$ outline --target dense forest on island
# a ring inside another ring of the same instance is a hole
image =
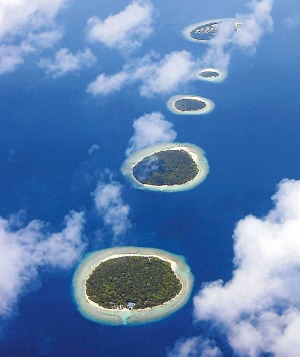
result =
[[[205,78],[214,77],[218,77],[219,75],[219,73],[215,71],[204,71],[199,74],[200,76]]]
[[[156,257],[130,256],[126,256],[117,258],[110,259],[98,265],[86,281],[86,292],[89,299],[101,306],[109,309],[116,308],[126,308],[129,302],[135,304],[133,309],[141,309],[160,305],[174,298],[181,290],[182,284],[173,271],[170,263]]]
[[[140,183],[158,186],[165,185],[180,185],[186,183],[194,178],[198,174],[199,170],[195,162],[187,151],[183,150],[165,150],[146,157],[135,165],[133,168],[133,175]]]
[[[206,103],[205,102],[198,99],[188,98],[183,98],[176,100],[174,103],[175,108],[178,110],[183,112],[188,111],[192,111],[204,109],[206,107]]]

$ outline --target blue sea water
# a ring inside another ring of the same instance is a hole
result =
[[[86,85],[98,74],[97,69],[91,69],[83,76],[72,76],[51,80],[35,67],[27,66],[15,73],[2,76],[0,83],[0,112],[1,120],[0,143],[0,215],[5,217],[21,209],[25,210],[28,220],[37,218],[49,222],[59,231],[63,216],[73,209],[86,209],[89,220],[86,233],[92,250],[110,246],[109,238],[99,241],[95,234],[101,226],[101,221],[94,211],[91,194],[101,173],[108,167],[124,186],[123,195],[131,208],[132,229],[124,239],[124,244],[159,248],[185,256],[195,277],[194,296],[203,283],[218,279],[230,280],[233,267],[233,252],[232,235],[236,222],[249,214],[264,216],[272,206],[270,198],[283,178],[300,179],[299,103],[300,61],[299,44],[300,38],[284,25],[283,16],[287,15],[287,9],[276,3],[274,10],[275,31],[263,38],[254,56],[234,51],[228,77],[223,83],[218,84],[196,81],[187,88],[186,93],[210,98],[216,105],[214,111],[205,116],[177,116],[167,110],[166,103],[170,96],[139,98],[137,87],[127,87],[121,93],[95,99],[85,93]],[[197,335],[212,336],[211,326],[194,323],[192,298],[184,308],[167,318],[152,324],[134,327],[113,327],[99,325],[87,320],[79,314],[72,300],[71,281],[74,270],[67,273],[41,272],[41,278],[24,294],[15,315],[2,323],[0,347],[0,356],[64,356],[143,357],[164,356],[179,338]],[[151,111],[161,111],[173,124],[178,136],[176,141],[193,143],[205,151],[210,167],[209,175],[203,183],[191,191],[166,194],[133,189],[123,178],[120,171],[128,141],[133,132],[132,120]],[[242,11],[241,1],[235,1],[214,13],[214,6],[208,0],[203,2],[204,13],[194,12],[193,6],[185,8],[186,15],[176,17],[176,11],[182,10],[179,2],[175,3],[169,17],[170,5],[158,5],[162,16],[166,16],[166,23],[159,23],[157,29],[161,37],[149,40],[148,47],[154,46],[163,53],[172,50],[186,49],[200,56],[203,51],[203,46],[185,41],[180,32],[186,25],[207,19],[232,16],[237,10]],[[227,357],[233,355],[221,336],[214,335]],[[94,144],[100,145],[100,150],[91,157],[87,150]],[[113,68],[122,67],[122,58],[113,59]],[[109,68],[110,59],[100,66]]]

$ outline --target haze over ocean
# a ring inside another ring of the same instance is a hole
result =
[[[251,356],[300,357],[300,273],[300,159],[299,120],[300,4],[295,0],[265,0],[220,2],[215,0],[161,2],[157,1],[58,0],[53,2],[22,0],[17,3],[5,0],[0,3],[0,123],[0,357],[39,356],[168,357]],[[185,257],[195,278],[192,297],[183,308],[161,321],[139,326],[104,326],[87,320],[77,311],[73,300],[71,286],[74,271],[86,253],[105,248],[129,245],[162,249]],[[174,142],[195,144],[204,150],[210,169],[206,180],[190,191],[167,193],[135,189],[123,176],[120,169],[129,152],[159,143]],[[188,41],[181,32],[186,26],[211,19],[240,17],[246,25],[237,32],[222,36],[222,30],[212,45]],[[196,95],[212,100],[215,104],[213,111],[205,115],[177,115],[168,110],[167,101],[177,94]],[[212,83],[193,79],[195,70],[215,66],[228,70],[227,78],[221,83]]]

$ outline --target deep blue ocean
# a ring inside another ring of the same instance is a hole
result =
[[[106,60],[97,67],[87,70],[84,76],[68,76],[52,80],[45,77],[42,71],[30,64],[13,73],[0,77],[0,215],[5,217],[20,210],[25,210],[28,221],[34,219],[50,222],[54,230],[60,230],[63,217],[71,210],[85,209],[87,216],[86,235],[89,241],[89,251],[110,247],[111,241],[108,233],[101,239],[96,235],[102,224],[95,210],[92,195],[98,179],[106,168],[112,171],[115,179],[123,184],[123,198],[131,207],[130,219],[133,227],[122,240],[122,244],[164,249],[185,257],[195,277],[193,296],[198,292],[203,283],[219,279],[227,281],[231,278],[233,266],[233,233],[236,223],[247,215],[252,214],[262,217],[272,208],[271,196],[275,193],[277,184],[284,178],[300,179],[300,121],[299,110],[300,56],[299,47],[300,37],[284,25],[283,18],[287,11],[283,4],[274,4],[274,32],[263,37],[254,55],[234,50],[227,79],[219,84],[196,81],[178,93],[150,98],[139,97],[137,86],[128,86],[118,94],[95,98],[85,92],[87,84],[102,70],[121,68],[123,59],[107,50]],[[74,270],[66,272],[41,271],[40,278],[29,287],[21,298],[15,316],[1,322],[0,339],[0,356],[51,356],[156,357],[165,356],[179,338],[197,335],[215,337],[225,356],[232,356],[229,346],[207,325],[193,322],[193,298],[182,309],[165,319],[154,323],[132,327],[115,327],[99,325],[86,319],[78,313],[72,299],[71,283]],[[203,183],[190,191],[173,193],[160,193],[134,189],[123,177],[120,171],[129,139],[133,135],[132,120],[152,111],[161,111],[174,125],[178,142],[187,142],[200,146],[206,153],[211,171]],[[158,21],[155,36],[146,43],[149,49],[154,48],[163,54],[175,50],[185,49],[197,56],[203,53],[205,46],[187,41],[179,32],[188,24],[208,19],[231,16],[243,10],[242,1],[236,1],[215,11],[217,2],[202,1],[205,11],[193,11],[196,2],[191,1],[191,8],[180,3],[158,5],[162,21]],[[201,116],[178,116],[168,111],[166,103],[170,95],[187,94],[199,95],[213,100],[216,106],[211,113]],[[88,155],[88,150],[95,143],[101,148],[93,155]],[[79,2],[75,20],[80,24],[80,6]],[[76,34],[75,29],[67,38],[70,44]],[[73,20],[66,15],[66,23]],[[90,12],[97,7],[93,3]],[[292,6],[295,1],[287,1]]]

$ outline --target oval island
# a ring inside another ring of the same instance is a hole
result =
[[[205,68],[198,72],[197,73],[197,78],[203,80],[213,82],[222,82],[226,77],[226,72],[222,71],[218,69],[212,68]]]
[[[203,181],[204,181],[209,171],[209,167],[203,151],[197,146],[187,143],[165,143],[145,148],[134,153],[124,162],[121,169],[124,176],[131,181],[136,188],[145,189],[156,191],[173,192],[192,189]]]
[[[142,324],[159,320],[181,308],[189,299],[193,284],[193,277],[188,266],[185,262],[184,258],[159,249],[132,247],[118,247],[98,251],[88,254],[78,267],[73,278],[73,284],[74,300],[79,310],[83,316],[98,323],[113,325],[125,325]]]
[[[189,115],[207,114],[212,111],[214,107],[214,103],[209,99],[194,95],[176,95],[169,99],[167,105],[169,110],[176,114]]]
[[[237,32],[238,28],[243,24],[238,22],[234,19],[214,19],[216,20],[211,20],[190,25],[183,30],[183,33],[186,38],[191,41],[202,42],[207,42],[213,39],[216,35],[218,31],[218,26],[222,23],[229,23],[233,25],[233,29]]]

